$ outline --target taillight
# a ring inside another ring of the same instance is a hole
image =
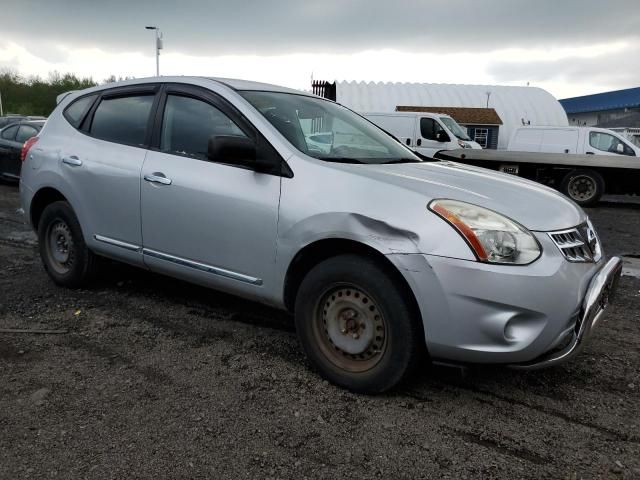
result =
[[[31,137],[24,143],[21,152],[21,162],[24,162],[31,147],[38,141],[38,137]]]

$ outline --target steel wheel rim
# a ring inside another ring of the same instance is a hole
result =
[[[63,275],[68,273],[72,268],[74,264],[76,254],[75,249],[75,245],[70,227],[64,221],[57,219],[48,226],[45,238],[45,246],[48,262],[55,272]]]
[[[353,285],[343,283],[329,288],[321,295],[315,310],[314,321],[314,331],[318,345],[322,353],[332,364],[341,369],[349,372],[358,373],[368,371],[380,362],[388,345],[388,331],[383,313],[372,296],[362,289]]]
[[[591,199],[595,196],[597,189],[596,183],[594,179],[585,175],[579,175],[570,179],[568,190],[571,197],[576,200],[583,201],[587,201]]]

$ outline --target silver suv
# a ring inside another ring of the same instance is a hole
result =
[[[41,257],[47,272],[57,284],[78,288],[93,274],[100,255],[292,311],[300,341],[312,365],[328,380],[357,392],[379,392],[394,386],[425,358],[458,362],[501,363],[526,368],[549,367],[576,354],[606,307],[622,267],[619,258],[604,260],[598,238],[583,210],[551,189],[510,176],[454,163],[424,161],[372,123],[339,104],[306,93],[258,83],[223,79],[165,77],[123,82],[71,93],[63,98],[39,135],[25,144],[20,199],[28,220],[38,232]]]

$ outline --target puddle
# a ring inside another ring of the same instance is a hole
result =
[[[622,276],[630,276],[640,278],[640,258],[635,258],[635,256],[622,256],[623,262]]]

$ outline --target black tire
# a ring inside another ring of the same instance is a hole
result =
[[[398,286],[400,282],[377,262],[362,256],[346,254],[327,259],[316,266],[304,277],[297,294],[295,306],[295,324],[301,345],[313,367],[325,378],[335,384],[355,392],[372,394],[385,391],[395,386],[409,375],[424,351],[424,337],[421,319],[408,292]]]
[[[79,222],[71,206],[66,201],[57,201],[47,206],[42,213],[38,226],[38,238],[40,255],[45,269],[54,282],[59,285],[72,288],[78,288],[87,284],[95,271],[96,256],[86,246]]]
[[[590,206],[598,202],[604,193],[605,187],[605,183],[603,178],[598,172],[588,169],[575,169],[567,174],[561,182],[561,191],[572,200],[580,206]]]

